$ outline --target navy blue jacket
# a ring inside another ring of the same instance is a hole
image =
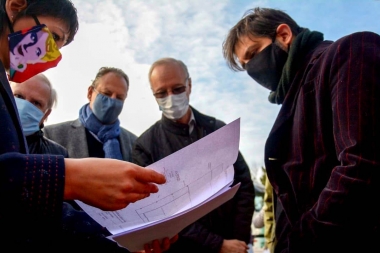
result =
[[[19,122],[19,118],[12,93],[3,64],[0,61],[0,173],[0,198],[2,201],[2,206],[0,209],[0,223],[3,233],[1,241],[4,248],[8,245],[12,245],[12,250],[16,247],[22,248],[25,238],[28,238],[28,243],[32,243],[42,240],[39,231],[46,235],[47,231],[56,231],[60,229],[62,208],[64,189],[64,157],[55,155],[29,155],[28,152],[25,139]]]

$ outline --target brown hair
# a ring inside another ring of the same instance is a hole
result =
[[[126,83],[127,83],[127,87],[129,87],[129,79],[126,73],[122,70],[118,68],[112,67],[101,67],[96,75],[96,76],[91,85],[92,87],[96,88],[98,84],[98,80],[102,77],[108,73],[112,72],[125,79]]]
[[[289,15],[282,11],[274,9],[257,7],[246,11],[241,20],[234,26],[230,29],[228,34],[223,44],[223,55],[227,62],[229,68],[235,71],[245,71],[240,65],[235,54],[235,46],[239,41],[241,36],[268,37],[272,39],[276,37],[276,31],[277,27],[281,24],[287,24],[290,28],[295,37],[302,29]]]

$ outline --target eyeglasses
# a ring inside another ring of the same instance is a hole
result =
[[[186,90],[188,83],[188,77],[184,86],[181,86],[171,89],[171,93],[174,94],[180,94],[186,91]],[[169,95],[168,90],[163,90],[165,91],[160,91],[152,94],[156,97],[154,98],[164,98],[168,96]]]

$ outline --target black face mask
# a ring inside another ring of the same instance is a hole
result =
[[[272,91],[276,91],[280,78],[281,78],[282,70],[289,54],[279,47],[276,43],[272,43],[265,48],[251,59],[246,65],[246,69],[248,74],[252,78],[258,83],[268,89]]]

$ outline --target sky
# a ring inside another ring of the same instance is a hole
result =
[[[236,24],[247,10],[256,7],[265,7],[279,9],[286,12],[302,27],[323,33],[326,40],[336,40],[351,33],[361,31],[371,31],[380,34],[379,18],[380,14],[380,0],[311,0],[307,1],[295,0],[264,0],[260,1],[244,0],[73,0],[79,16],[79,29],[72,43],[61,49],[63,58],[57,67],[46,71],[46,75],[51,81],[58,94],[58,102],[45,125],[76,119],[82,106],[88,102],[87,91],[100,67],[106,66],[120,68],[126,72],[130,80],[129,92],[122,111],[119,117],[121,125],[138,136],[162,117],[148,82],[148,71],[151,64],[158,59],[164,57],[171,57],[181,60],[187,65],[192,81],[192,92],[190,96],[190,104],[199,111],[228,123],[240,118],[240,150],[251,170],[253,178],[258,169],[264,165],[264,145],[281,105],[268,103],[269,91],[256,83],[244,72],[234,72],[228,68],[222,53],[222,44],[230,28]]]

